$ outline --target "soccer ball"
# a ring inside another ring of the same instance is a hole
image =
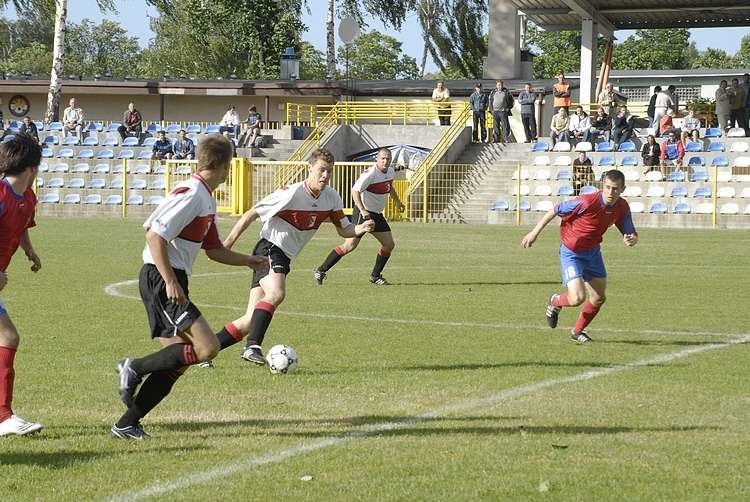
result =
[[[280,344],[271,347],[266,357],[269,369],[272,374],[282,374],[291,373],[296,370],[298,363],[298,358],[296,352],[291,346]]]

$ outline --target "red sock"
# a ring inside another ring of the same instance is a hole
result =
[[[585,329],[599,312],[601,306],[597,306],[593,304],[590,301],[586,301],[583,306],[581,310],[578,318],[573,329],[573,333],[579,333]]]
[[[15,348],[0,346],[0,422],[10,417],[13,413],[11,407],[15,374],[14,367],[14,359],[16,352]]]
[[[565,291],[559,294],[553,295],[551,302],[554,307],[566,307],[570,306],[568,299],[568,293],[569,292]]]

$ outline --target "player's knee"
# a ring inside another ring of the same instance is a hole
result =
[[[199,362],[202,362],[210,360],[214,358],[218,355],[220,348],[218,340],[211,340],[204,343],[198,344],[193,347],[197,358]]]
[[[277,307],[282,303],[285,297],[285,290],[274,290],[272,291],[266,292],[266,297],[265,295],[264,301],[269,303]]]
[[[20,337],[18,333],[15,329],[10,329],[0,328],[0,346],[2,346],[14,349],[18,347],[20,343]]]
[[[590,299],[591,303],[596,306],[600,307],[604,304],[606,300],[606,296],[602,295]]]
[[[585,294],[586,293],[574,291],[568,293],[568,301],[571,306],[577,306],[583,303],[586,297]]]

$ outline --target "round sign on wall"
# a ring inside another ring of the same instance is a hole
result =
[[[30,104],[28,100],[25,96],[21,95],[15,95],[9,99],[8,106],[9,110],[13,116],[20,117],[27,115],[30,109]]]

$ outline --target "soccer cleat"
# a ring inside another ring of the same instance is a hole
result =
[[[252,345],[245,348],[241,355],[242,359],[255,364],[260,365],[266,365],[266,360],[263,354],[259,345]]]
[[[562,308],[553,306],[552,301],[552,297],[551,297],[548,304],[546,308],[546,314],[547,322],[550,328],[556,328],[558,321],[559,313]]]
[[[382,286],[390,285],[390,283],[381,275],[379,276],[371,276],[369,280],[372,284]]]
[[[314,278],[318,285],[322,285],[326,277],[326,272],[323,271],[316,268],[313,271]]]
[[[137,424],[120,428],[115,425],[112,426],[111,431],[111,436],[116,439],[139,440],[145,440],[150,438],[150,435],[144,431],[139,422]]]
[[[587,334],[584,330],[578,333],[571,331],[571,340],[578,343],[586,343],[592,341],[593,341]]]
[[[0,423],[0,437],[12,435],[23,435],[32,434],[40,431],[44,428],[42,424],[27,421],[16,415],[11,415],[10,417]]]
[[[210,360],[199,363],[197,366],[204,369],[214,369],[215,367],[212,360]]]
[[[142,377],[135,372],[131,367],[132,358],[127,358],[117,362],[117,370],[119,377],[119,393],[122,401],[128,408],[132,405],[135,392],[138,385],[140,384]]]

